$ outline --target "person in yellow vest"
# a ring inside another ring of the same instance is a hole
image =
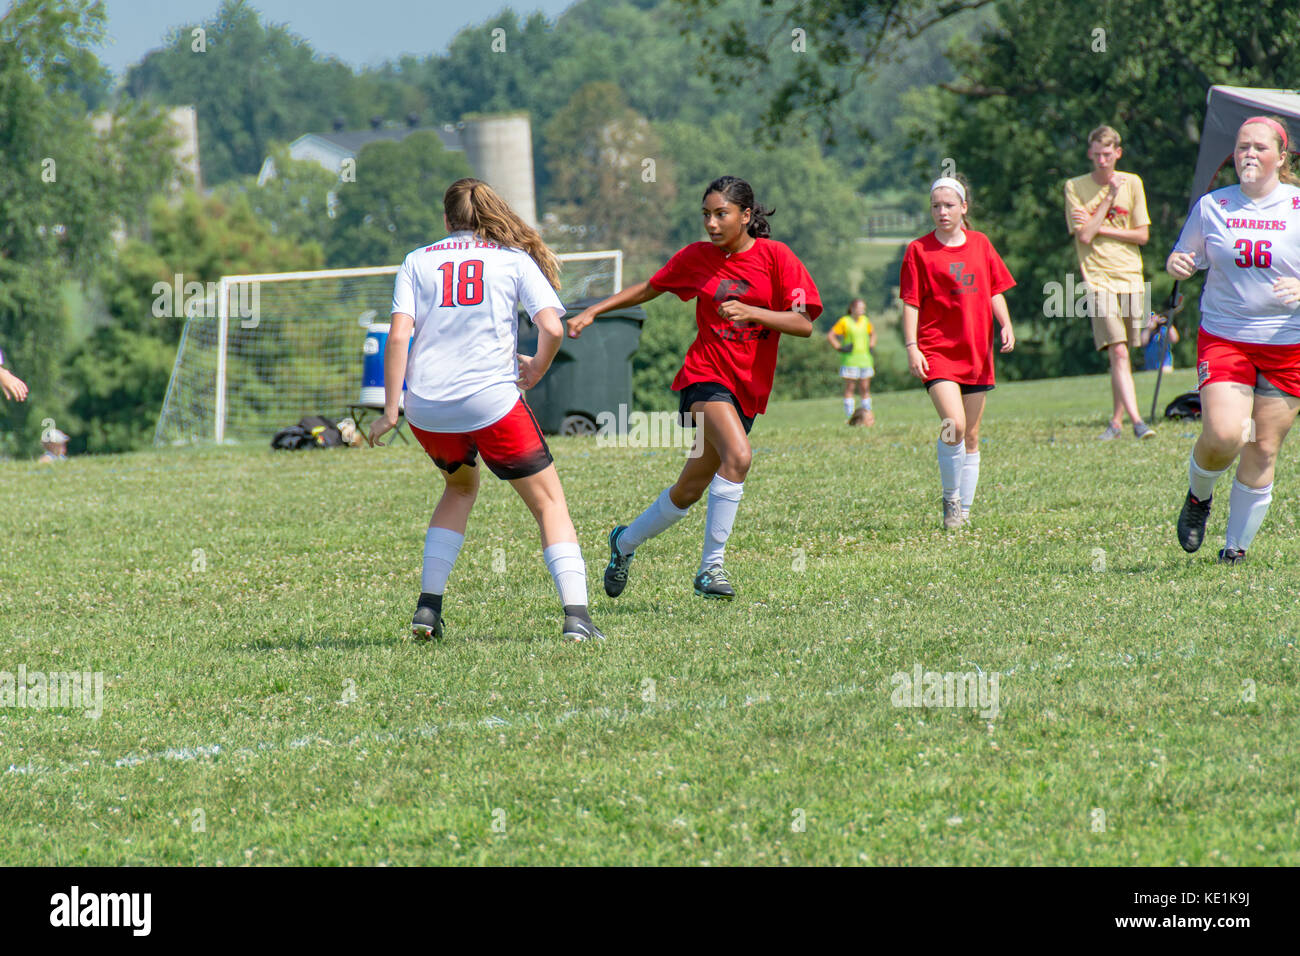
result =
[[[1067,226],[1074,240],[1081,273],[1092,292],[1090,312],[1096,349],[1108,352],[1114,412],[1100,440],[1112,440],[1122,433],[1123,415],[1127,412],[1137,439],[1154,437],[1154,431],[1142,418],[1138,410],[1129,353],[1141,348],[1141,333],[1147,317],[1143,268],[1140,247],[1149,241],[1149,220],[1142,180],[1137,174],[1115,170],[1122,153],[1118,131],[1103,125],[1089,133],[1087,154],[1092,164],[1092,172],[1068,180],[1064,188]]]
[[[866,315],[865,300],[858,298],[851,301],[849,313],[839,318],[827,335],[827,340],[841,355],[840,375],[844,380],[844,408],[846,417],[853,417],[855,384],[859,394],[860,408],[866,412],[866,425],[875,424],[869,385],[874,369],[871,351],[876,345],[876,333],[874,327]]]

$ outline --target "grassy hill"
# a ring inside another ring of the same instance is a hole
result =
[[[1216,508],[1204,551],[1187,557],[1172,535],[1195,425],[1164,423],[1156,441],[1095,443],[1110,402],[1105,378],[1009,384],[992,393],[984,427],[983,474],[970,529],[941,530],[932,409],[920,391],[878,397],[876,428],[846,429],[836,397],[777,405],[754,428],[755,461],[727,558],[740,598],[708,605],[691,594],[704,507],[639,551],[625,596],[610,602],[599,589],[607,528],[630,518],[676,476],[680,451],[596,448],[592,439],[555,439],[552,445],[588,561],[594,616],[610,637],[601,647],[560,642],[558,606],[531,520],[511,489],[487,477],[447,599],[448,639],[432,647],[405,637],[418,586],[424,526],[439,488],[432,466],[411,447],[288,454],[257,448],[177,450],[77,459],[59,467],[0,463],[0,671],[102,671],[103,713],[0,706],[0,857],[10,864],[559,863],[1298,864],[1295,806],[1300,803],[1296,645],[1300,556],[1297,445],[1282,450],[1274,509],[1243,566],[1214,564],[1227,509]],[[999,677],[996,717],[965,707],[895,707],[898,678],[919,668]],[[1167,398],[1192,386],[1190,372],[1165,380]],[[1140,375],[1140,399],[1149,404],[1152,376]]]

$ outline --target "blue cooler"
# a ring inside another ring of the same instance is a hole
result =
[[[367,326],[367,334],[363,347],[363,379],[359,401],[360,405],[383,408],[385,401],[384,376],[384,352],[391,327],[391,323],[372,323]],[[404,401],[399,398],[399,408],[404,407]],[[407,387],[403,381],[403,391]]]

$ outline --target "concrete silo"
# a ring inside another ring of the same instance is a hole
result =
[[[463,119],[460,131],[466,157],[477,178],[489,183],[530,226],[537,226],[530,119],[526,113],[488,116],[468,116]]]

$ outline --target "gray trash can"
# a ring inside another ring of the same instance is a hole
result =
[[[527,393],[527,401],[545,432],[571,435],[596,433],[600,412],[611,412],[617,421],[626,419],[619,415],[619,405],[632,406],[632,357],[637,350],[645,313],[640,306],[604,313],[576,339],[568,337],[567,330],[560,349],[547,373],[539,384]],[[524,314],[519,322],[519,350],[521,354],[536,354],[537,331]],[[588,298],[565,303],[568,318],[601,299]]]

